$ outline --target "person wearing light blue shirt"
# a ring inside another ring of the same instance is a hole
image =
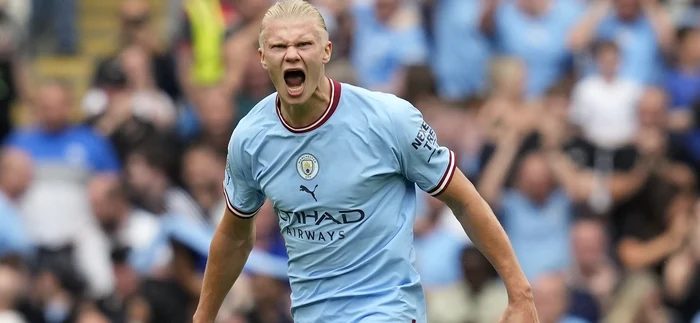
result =
[[[620,77],[641,83],[657,85],[663,82],[664,54],[671,53],[674,47],[674,33],[672,21],[667,9],[655,1],[615,1],[613,6],[608,2],[594,2],[590,7],[589,11],[573,30],[569,39],[571,48],[578,53],[583,53],[588,49],[589,45],[597,40],[608,40],[615,41],[621,50],[622,58],[620,69]],[[583,58],[581,67],[584,73],[593,73],[595,69],[593,62]]]
[[[456,166],[455,153],[438,144],[435,133],[416,108],[406,101],[395,96],[336,82],[325,77],[324,65],[330,61],[332,50],[321,14],[310,4],[302,0],[285,0],[272,6],[262,22],[260,45],[261,63],[268,71],[278,92],[262,100],[238,125],[231,136],[223,184],[227,210],[212,240],[200,301],[194,319],[195,323],[213,322],[224,298],[241,271],[254,243],[254,217],[267,198],[273,204],[288,254],[288,275],[292,292],[292,313],[295,323],[399,323],[427,323],[425,299],[420,277],[414,266],[413,225],[416,215],[416,187],[446,202],[464,226],[470,229],[473,240],[492,261],[504,279],[510,295],[515,295],[504,315],[506,321],[517,317],[528,323],[537,322],[530,286],[517,262],[504,231],[487,205]]]
[[[422,28],[417,10],[400,0],[382,0],[375,3],[355,5],[353,9],[354,26],[353,39],[350,55],[351,63],[355,69],[358,85],[374,90],[381,90],[396,93],[400,91],[402,79],[406,67],[425,63],[428,53],[428,49],[425,32]]]
[[[26,258],[30,257],[33,251],[33,243],[26,230],[25,225],[20,212],[16,205],[17,201],[23,195],[30,183],[33,175],[33,168],[31,158],[25,153],[19,150],[7,148],[3,148],[0,152],[0,259],[9,255],[20,256]]]
[[[504,1],[496,8],[487,8],[482,19],[482,29],[493,37],[498,51],[506,55],[515,56],[523,60],[527,69],[527,94],[531,97],[538,97],[542,95],[567,74],[567,70],[573,66],[572,56],[567,43],[567,36],[583,11],[581,4],[576,0],[546,0],[526,2]]]
[[[482,9],[481,1],[472,0],[439,0],[434,4],[433,19],[433,41],[431,63],[436,79],[438,93],[442,99],[450,101],[458,101],[467,99],[484,93],[486,89],[487,71],[491,49],[488,39],[482,34],[479,28],[479,20]]]

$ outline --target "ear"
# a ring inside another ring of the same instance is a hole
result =
[[[263,49],[259,47],[258,52],[261,64],[264,69],[267,69],[267,63],[265,62],[265,58]]]
[[[332,48],[333,50],[332,42],[328,41],[325,47],[324,48],[323,64],[325,64],[329,63],[332,56]]]

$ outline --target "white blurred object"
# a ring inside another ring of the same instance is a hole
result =
[[[3,323],[25,323],[28,321],[26,321],[17,313],[13,311],[6,311],[4,312],[0,312],[0,322]]]
[[[635,82],[623,79],[616,79],[611,82],[604,79],[600,76],[596,75],[585,78],[578,83],[574,90],[570,112],[570,121],[581,127],[584,137],[598,147],[614,149],[629,143],[635,135],[638,128],[637,106],[643,93],[643,87]]]
[[[28,23],[31,7],[31,0],[0,0],[0,7],[5,7],[9,15],[20,25],[24,28],[28,27]]]

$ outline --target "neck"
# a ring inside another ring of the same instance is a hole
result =
[[[313,123],[321,117],[330,103],[331,97],[331,82],[327,77],[323,76],[323,78],[314,92],[308,100],[301,104],[290,104],[281,99],[280,100],[282,114],[286,122],[293,127],[304,127]]]

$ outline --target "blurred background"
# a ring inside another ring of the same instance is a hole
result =
[[[499,217],[532,284],[542,323],[700,323],[700,204],[697,194],[700,154],[700,0],[314,0],[324,14],[335,50],[326,72],[336,80],[400,95],[420,109],[444,145],[458,153],[460,169],[472,180]],[[0,0],[0,323],[188,323],[197,303],[210,238],[225,209],[221,187],[226,150],[232,129],[257,101],[275,91],[257,57],[258,24],[271,2],[263,0]],[[474,247],[442,203],[422,193],[415,228],[416,264],[425,285],[430,323],[496,323],[507,302],[505,290],[493,268]],[[257,243],[244,274],[231,291],[218,319],[223,323],[291,323],[285,252],[273,208],[268,202],[257,217]]]

